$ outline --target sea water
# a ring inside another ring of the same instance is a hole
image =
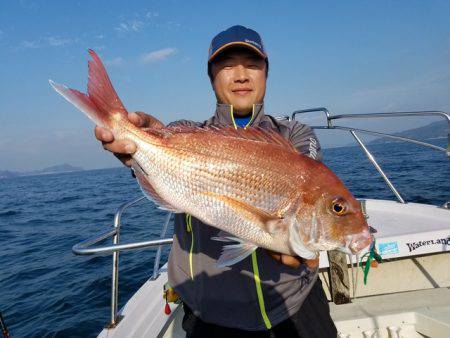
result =
[[[95,337],[110,319],[111,255],[89,256],[76,256],[70,251],[73,245],[108,229],[112,224],[115,209],[123,203],[141,196],[140,190],[127,168],[108,169],[6,179],[0,181],[0,308],[12,337]],[[450,200],[450,162],[446,154],[414,145],[402,143],[388,143],[369,146],[380,164],[405,199],[409,201],[438,205]],[[359,147],[343,147],[324,150],[324,162],[334,170],[358,198],[396,199]],[[150,202],[146,200],[124,212],[121,239],[122,243],[158,238],[166,213],[158,209]],[[152,273],[155,249],[120,252],[119,309]],[[163,253],[163,261],[167,260],[168,248]]]

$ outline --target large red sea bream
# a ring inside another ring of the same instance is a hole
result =
[[[223,237],[215,238],[226,242],[232,240],[240,242],[236,244],[226,244],[218,263],[223,266],[234,264],[247,256],[257,248],[261,247],[285,254],[296,255],[309,259],[316,257],[318,251],[336,249],[356,253],[370,244],[371,238],[366,221],[359,204],[334,173],[323,164],[299,153],[290,143],[274,132],[251,128],[246,129],[185,127],[177,128],[140,129],[129,122],[126,110],[116,93],[101,61],[95,52],[90,49],[88,95],[50,81],[53,88],[98,125],[111,130],[116,140],[127,139],[136,143],[138,149],[133,155],[133,167],[140,185],[147,196],[161,207],[174,212],[185,212],[191,214],[202,221],[224,231]]]

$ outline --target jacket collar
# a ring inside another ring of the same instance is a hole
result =
[[[223,104],[217,103],[215,113],[212,119],[212,124],[216,125],[220,125],[227,126],[229,125],[233,126],[234,124],[232,116],[232,106],[228,104]],[[257,126],[264,116],[264,104],[255,104],[253,108],[253,114],[249,125]]]

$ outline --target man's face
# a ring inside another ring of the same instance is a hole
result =
[[[212,83],[218,103],[223,103],[232,105],[236,114],[241,116],[246,115],[252,112],[253,104],[257,104],[262,103],[265,95],[266,85],[266,64],[265,60],[255,53],[244,47],[237,47],[228,49],[216,57],[211,64]]]

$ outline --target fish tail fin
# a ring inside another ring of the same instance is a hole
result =
[[[113,120],[117,120],[117,117],[127,117],[127,112],[112,85],[106,70],[97,54],[93,50],[89,50],[92,60],[88,61],[89,72],[88,91],[87,95],[76,90],[67,87],[49,80],[51,86],[68,101],[74,105],[88,116],[93,122],[102,127],[111,128]]]
[[[76,108],[83,112],[96,124],[102,127],[109,127],[109,122],[107,118],[98,108],[87,95],[76,90],[71,89],[64,85],[56,83],[50,79],[49,81],[50,85],[62,96],[68,101],[73,104]]]

